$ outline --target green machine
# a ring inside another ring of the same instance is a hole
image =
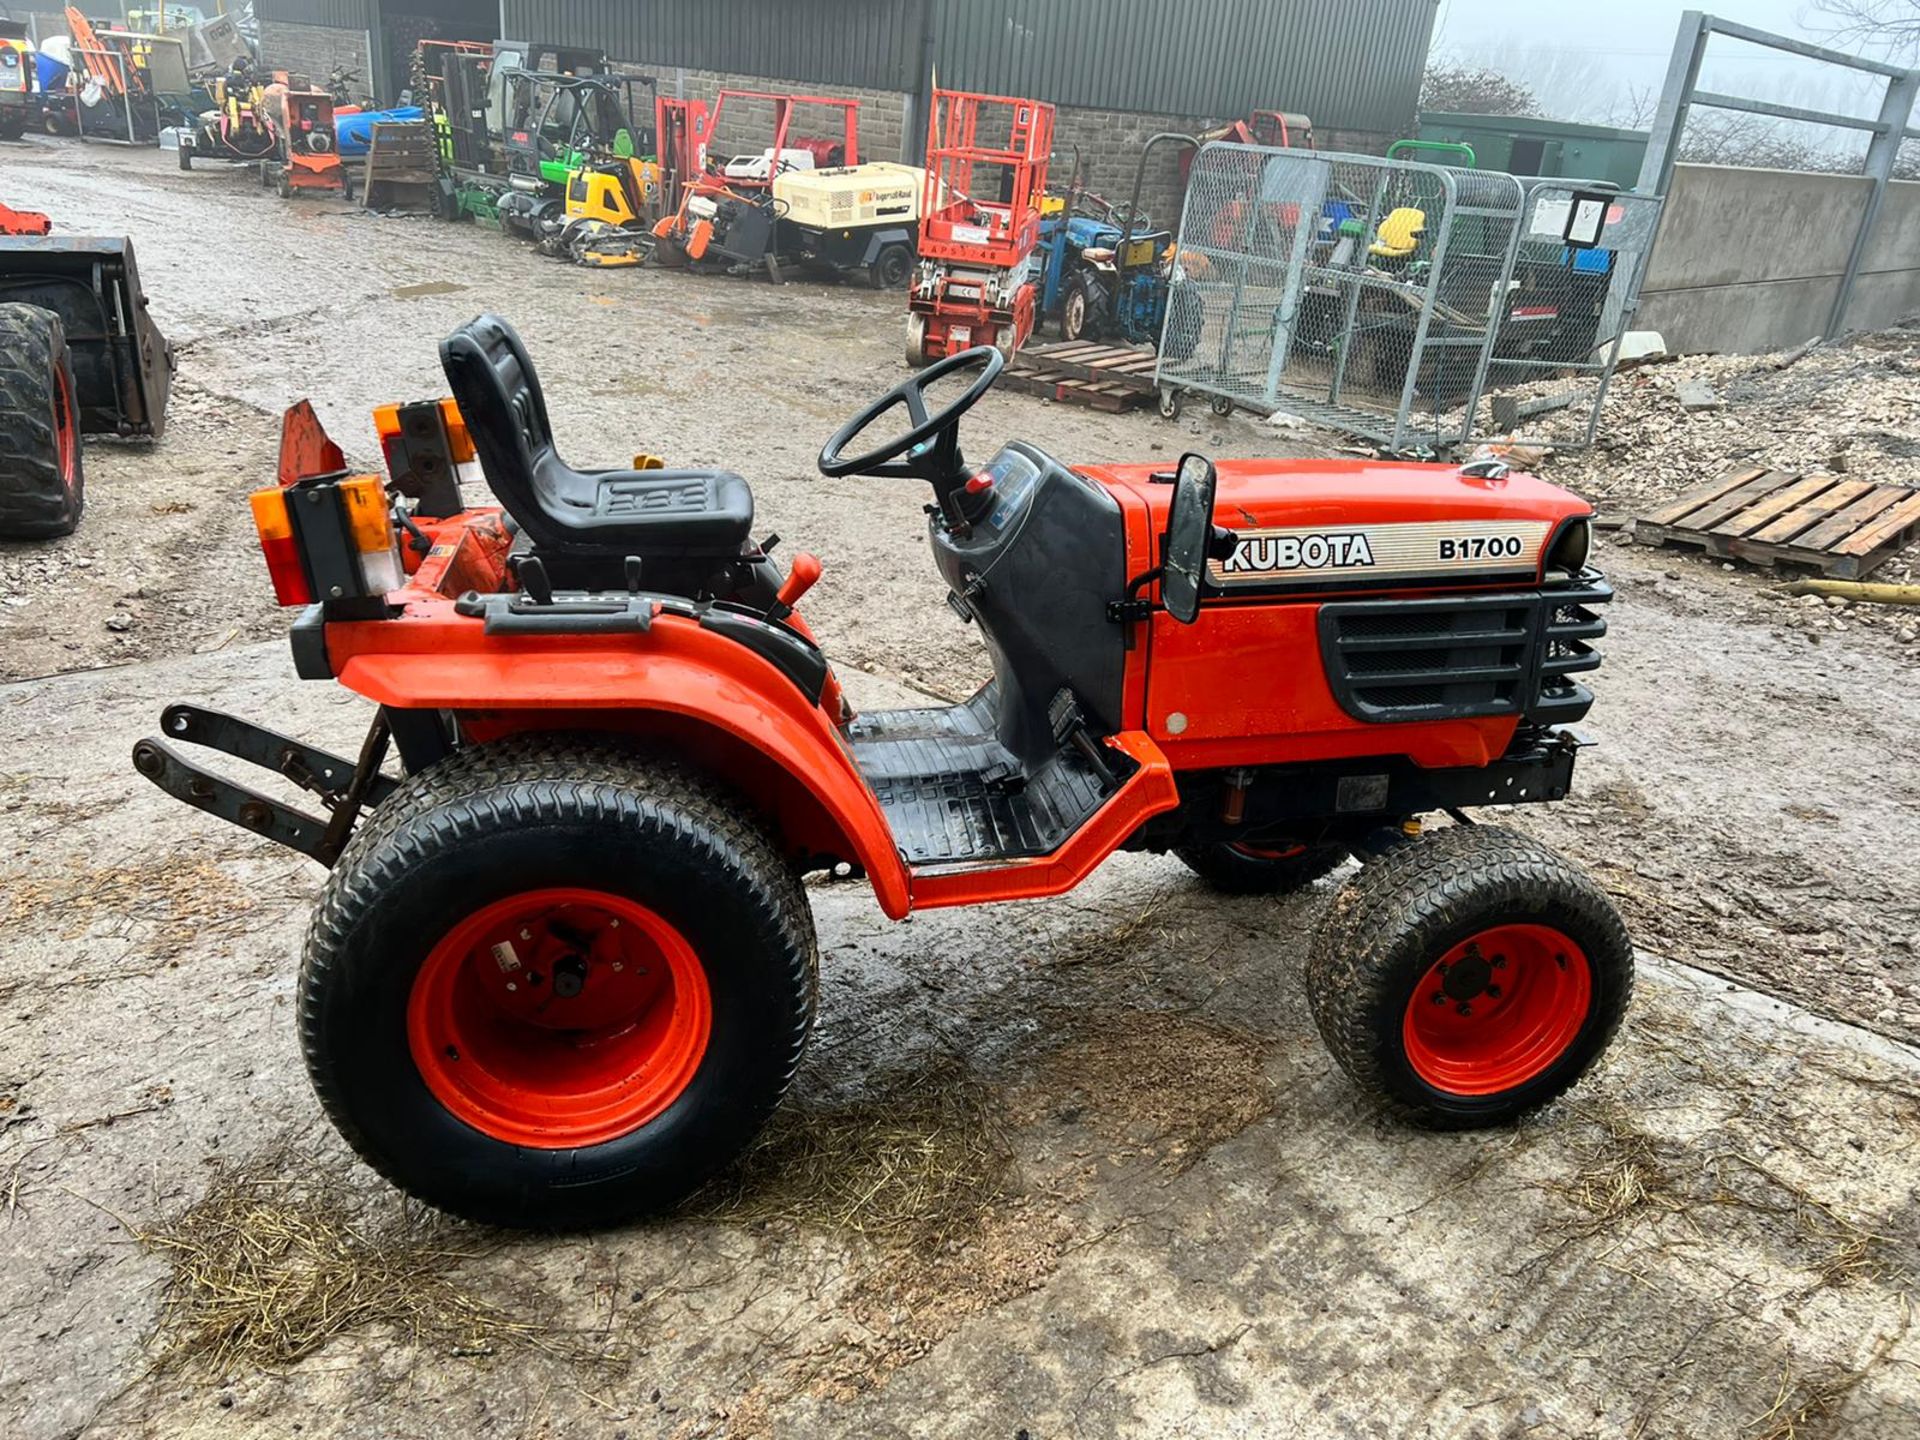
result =
[[[1418,132],[1420,140],[1470,146],[1481,169],[1520,176],[1566,178],[1610,182],[1627,191],[1635,187],[1649,139],[1647,132],[1526,117],[1422,112]]]

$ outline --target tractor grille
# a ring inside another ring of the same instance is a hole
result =
[[[1583,717],[1592,704],[1592,693],[1572,677],[1598,667],[1601,654],[1589,643],[1607,632],[1596,608],[1612,598],[1612,590],[1597,572],[1587,571],[1569,585],[1519,593],[1427,599],[1327,603],[1319,611],[1322,652],[1329,683],[1343,708],[1357,719],[1382,723],[1518,714],[1535,723],[1570,723]]]

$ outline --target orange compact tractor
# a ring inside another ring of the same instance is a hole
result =
[[[725,470],[575,469],[557,454],[532,359],[506,322],[486,315],[441,343],[453,398],[379,412],[394,484],[349,470],[304,405],[289,416],[279,484],[253,496],[253,511],[302,677],[339,682],[377,707],[357,759],[330,754],[232,716],[176,704],[133,764],[171,794],[332,867],[308,933],[296,1009],[309,1070],[326,1111],[369,1164],[427,1202],[486,1221],[546,1228],[597,1223],[668,1207],[742,1152],[784,1094],[814,1020],[818,947],[802,876],[831,868],[864,875],[885,914],[1062,895],[1119,849],[1171,852],[1219,890],[1285,893],[1363,859],[1332,903],[1305,967],[1306,996],[1335,1057],[1362,1091],[1399,1116],[1447,1128],[1504,1122],[1561,1094],[1593,1064],[1620,1024],[1632,985],[1633,953],[1618,913],[1596,885],[1540,843],[1469,812],[1567,795],[1609,587],[1589,565],[1590,508],[1575,496],[1496,464],[1456,467],[1323,460],[1072,466],[1017,440],[980,462],[962,458],[959,425],[1006,363],[986,346],[941,361],[879,398],[826,442],[821,471],[931,487],[929,542],[955,618],[979,627],[995,677],[964,704],[855,714],[799,604],[823,567],[802,552],[783,570],[752,533],[752,490]],[[198,767],[182,741],[259,764],[321,799],[316,816]],[[473,454],[501,506],[464,506],[455,473]],[[860,438],[890,415],[900,430],[881,444]]]

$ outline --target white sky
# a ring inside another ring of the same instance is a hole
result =
[[[1760,29],[1825,44],[1831,43],[1807,0],[1729,0],[1719,7],[1668,0],[1611,0],[1584,6],[1521,0],[1441,0],[1433,50],[1437,59],[1492,66],[1532,86],[1550,115],[1625,123],[1636,99],[1657,98],[1683,10],[1695,7]],[[1711,42],[1701,83],[1707,88],[1816,109],[1868,115],[1876,113],[1883,82],[1815,62],[1717,37]]]

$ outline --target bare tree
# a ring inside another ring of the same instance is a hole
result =
[[[1897,60],[1910,61],[1920,59],[1920,0],[1813,0],[1810,14],[1803,23],[1837,43],[1859,46]]]
[[[1420,99],[1421,109],[1441,112],[1496,115],[1527,116],[1540,114],[1539,102],[1528,87],[1495,70],[1443,62],[1430,63],[1425,73]]]

